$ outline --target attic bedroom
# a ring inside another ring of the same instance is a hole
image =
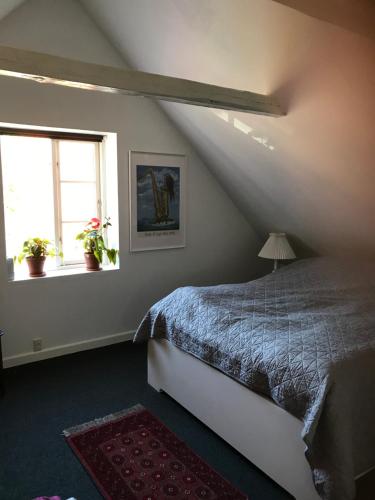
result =
[[[201,500],[374,500],[375,494],[375,267],[374,218],[375,4],[368,0],[0,0],[0,500]]]

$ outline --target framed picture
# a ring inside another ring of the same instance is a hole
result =
[[[130,223],[130,251],[141,251],[185,247],[185,210],[186,156],[177,154],[167,154],[130,151],[129,156]]]

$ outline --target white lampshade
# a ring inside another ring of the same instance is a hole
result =
[[[276,260],[295,259],[296,256],[288,241],[285,233],[269,233],[269,237],[265,244],[258,255],[259,257]]]

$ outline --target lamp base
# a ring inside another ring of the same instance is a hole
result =
[[[275,272],[278,268],[278,260],[276,259],[274,259],[274,267],[272,272]]]

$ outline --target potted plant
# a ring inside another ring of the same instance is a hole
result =
[[[92,271],[100,271],[101,269],[100,265],[103,261],[103,254],[106,254],[109,262],[115,265],[117,260],[118,250],[107,248],[104,239],[104,232],[111,225],[110,218],[105,218],[105,222],[103,224],[98,218],[94,217],[88,222],[83,231],[76,236],[76,240],[82,240],[85,252],[84,254],[87,270]]]
[[[28,239],[24,242],[22,251],[19,256],[14,258],[15,261],[17,259],[20,264],[25,258],[28,265],[30,277],[38,277],[45,276],[44,267],[45,261],[48,256],[54,256],[58,255],[62,257],[62,253],[57,251],[53,245],[49,240],[36,237]]]

